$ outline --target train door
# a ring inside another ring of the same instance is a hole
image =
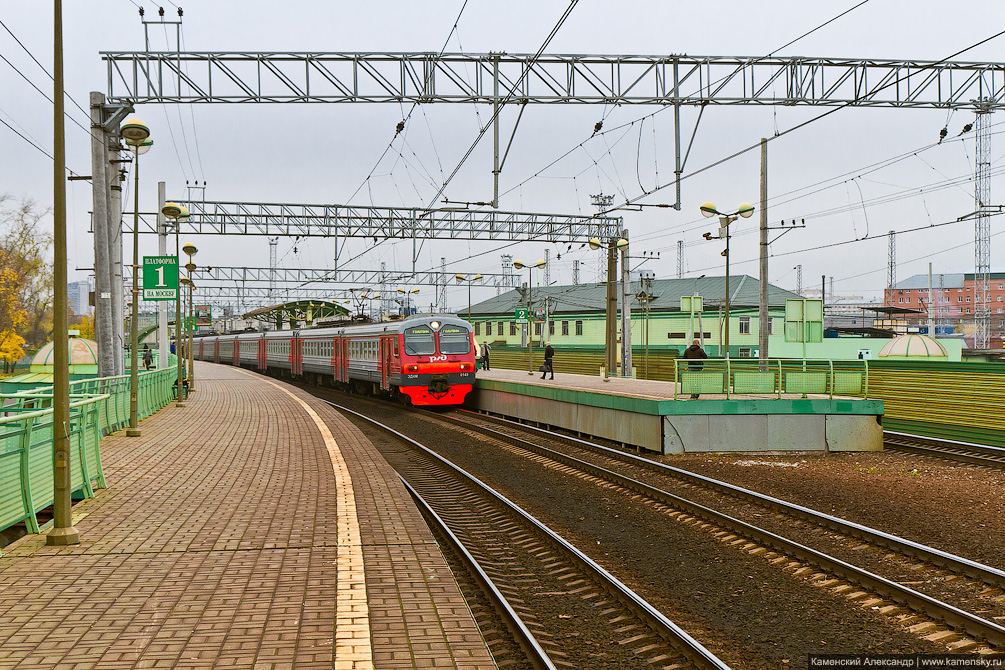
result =
[[[267,368],[267,341],[265,337],[261,337],[257,342],[258,343],[257,347],[258,369],[263,370]]]
[[[213,360],[215,363],[219,363],[220,343],[220,339],[215,339],[213,346]]]
[[[343,336],[340,340],[342,353],[341,360],[341,378],[343,382],[349,382],[349,369],[350,365],[349,356],[349,339]]]
[[[241,350],[242,340],[236,338],[233,342],[232,359],[233,365],[236,367],[240,367],[240,356]]]
[[[205,360],[204,355],[204,340],[200,339],[198,345],[198,353],[196,357],[199,360]]]
[[[302,374],[302,358],[303,340],[296,335],[294,335],[290,341],[290,353],[289,360],[291,364],[291,374],[295,376]]]
[[[392,352],[392,338],[384,336],[380,338],[379,343],[380,373],[381,371],[381,388],[387,391],[390,387],[390,372]]]

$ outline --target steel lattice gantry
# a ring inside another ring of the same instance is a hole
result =
[[[445,273],[438,271],[426,271],[413,273],[372,270],[357,270],[312,268],[288,268],[214,267],[198,267],[192,272],[199,287],[221,284],[227,286],[252,285],[292,285],[297,286],[320,283],[375,287],[383,284],[394,285],[398,284],[438,286],[454,281],[455,273]],[[497,273],[481,273],[484,286],[515,286],[515,276]],[[294,287],[282,286],[278,290]]]
[[[621,218],[592,216],[443,208],[433,209],[331,205],[275,204],[231,202],[188,202],[184,199],[176,199],[189,208],[190,216],[180,222],[182,234],[225,234],[345,238],[498,240],[507,241],[584,242],[594,237],[605,239],[624,235]],[[141,232],[156,232],[153,217],[141,220]],[[131,221],[123,221],[124,231],[131,233]]]
[[[690,105],[733,104],[902,107],[976,109],[975,100],[986,101],[992,111],[1002,109],[1005,63],[790,57],[560,55],[429,53],[163,52],[101,52],[107,67],[107,94],[112,103],[242,103],[249,102],[494,103],[505,97],[515,103],[547,103]]]

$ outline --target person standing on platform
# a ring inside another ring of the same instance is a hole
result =
[[[541,378],[544,379],[549,372],[551,373],[551,379],[554,380],[553,360],[554,350],[549,340],[546,345],[544,363],[542,371],[543,373]]]
[[[144,366],[146,370],[150,370],[152,368],[153,360],[152,353],[149,349],[149,346],[145,344],[142,358]]]
[[[490,354],[491,348],[488,342],[486,341],[482,343],[481,351],[482,365],[482,369],[487,371],[490,370]]]
[[[700,372],[703,368],[702,360],[707,359],[707,355],[700,346],[699,340],[695,339],[692,344],[684,352],[683,359],[692,359],[688,366],[689,371],[696,372]],[[693,393],[690,399],[695,399],[699,398],[699,394]]]

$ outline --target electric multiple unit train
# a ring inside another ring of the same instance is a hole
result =
[[[475,376],[475,346],[470,324],[452,314],[423,314],[411,316],[400,321],[307,330],[273,331],[202,337],[195,341],[192,354],[200,360],[234,365],[323,385],[334,385],[361,391],[406,396],[413,405],[460,405],[473,387]]]

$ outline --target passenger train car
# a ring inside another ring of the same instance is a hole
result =
[[[411,316],[400,321],[331,328],[213,336],[200,338],[194,342],[194,355],[196,359],[238,366],[318,384],[340,386],[357,390],[406,396],[415,405],[460,405],[473,387],[475,376],[475,347],[470,324],[452,314],[424,314]]]

